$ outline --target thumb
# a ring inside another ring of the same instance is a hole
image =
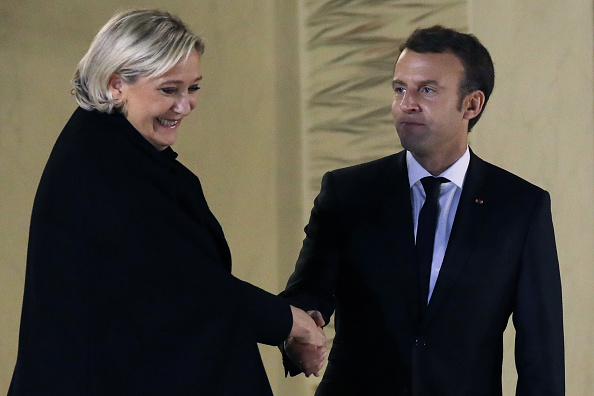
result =
[[[313,319],[317,326],[322,327],[326,324],[324,319],[322,315],[319,311],[315,310],[311,310],[313,311],[308,311],[307,314]]]

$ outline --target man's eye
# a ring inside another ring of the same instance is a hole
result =
[[[395,94],[403,94],[405,92],[405,88],[403,87],[395,87],[394,90]]]
[[[433,93],[434,91],[434,89],[430,87],[423,87],[422,89],[421,87],[421,92],[424,93]]]
[[[192,93],[198,91],[200,88],[200,86],[196,84],[197,85],[194,85],[190,86],[188,90]]]

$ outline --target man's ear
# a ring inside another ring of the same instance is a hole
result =
[[[479,90],[476,90],[466,96],[463,103],[463,117],[469,120],[474,118],[478,116],[481,112],[483,108],[485,101],[485,96],[483,92]]]
[[[118,73],[114,73],[110,78],[108,82],[108,86],[112,96],[117,102],[122,102],[124,94],[124,86],[125,84],[121,77]]]

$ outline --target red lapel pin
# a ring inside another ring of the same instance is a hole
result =
[[[479,204],[483,204],[485,202],[481,199],[476,199],[475,202]]]

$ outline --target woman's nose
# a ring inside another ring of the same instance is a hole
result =
[[[181,97],[176,102],[174,105],[173,110],[177,113],[187,116],[192,111],[195,106],[195,101],[194,104],[192,99],[186,95],[185,95]]]

